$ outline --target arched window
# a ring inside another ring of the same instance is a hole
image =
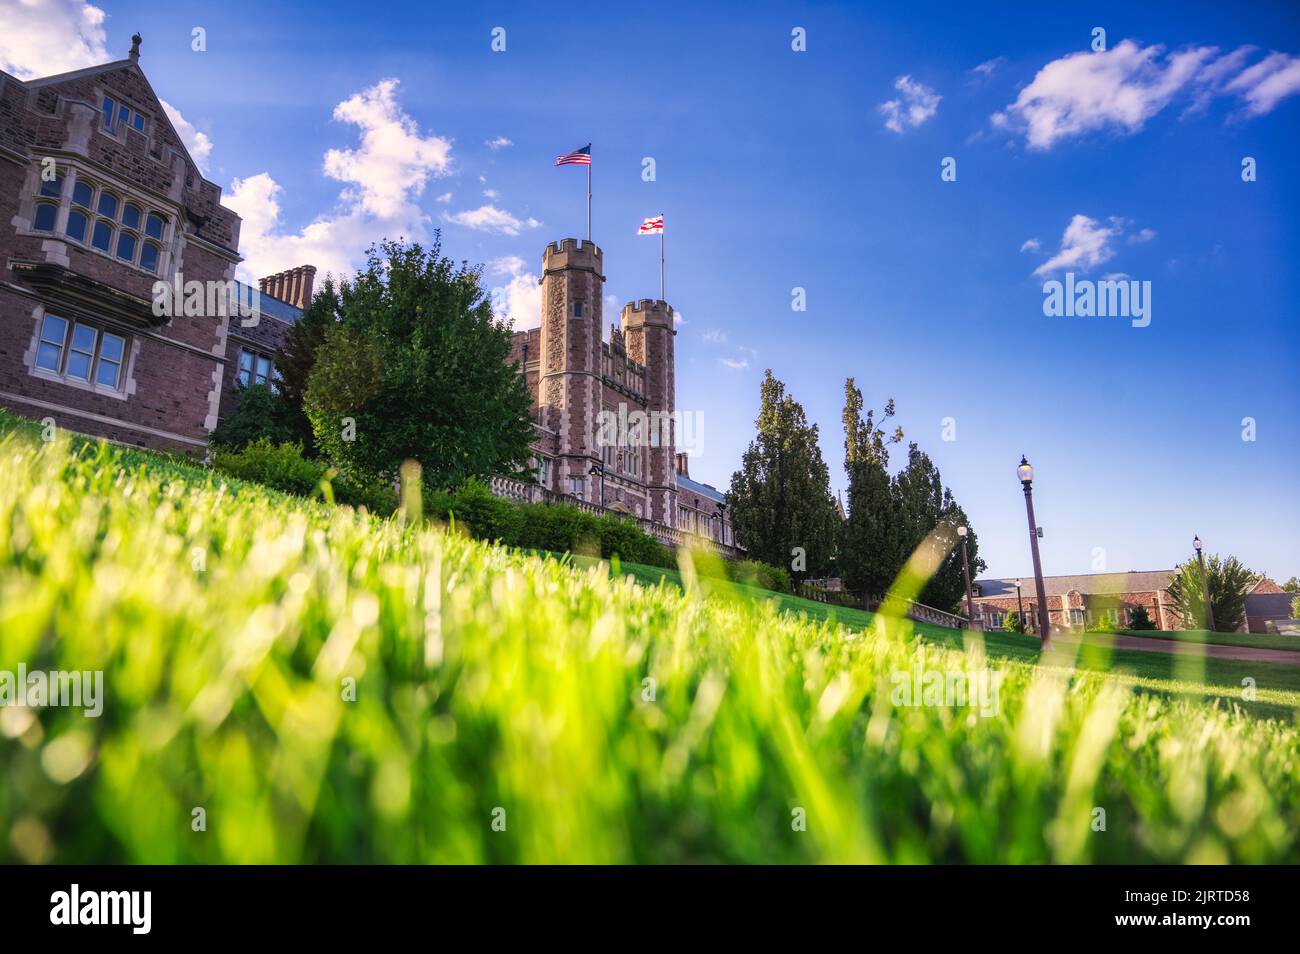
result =
[[[36,205],[33,221],[33,228],[38,231],[54,231],[59,206],[53,203],[41,202]]]

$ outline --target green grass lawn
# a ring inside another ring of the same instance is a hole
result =
[[[1300,666],[1201,657],[1186,658],[1169,654],[1114,648],[1108,634],[1083,634],[1083,645],[1068,661],[1071,667],[1118,674],[1129,685],[1144,692],[1166,694],[1196,694],[1209,701],[1217,699],[1265,717],[1293,719],[1300,715]],[[867,631],[875,626],[875,614],[854,608],[840,607],[792,595],[733,586],[734,593],[748,599],[773,601],[780,609],[820,622],[832,621],[853,629]],[[1040,662],[1041,644],[1035,636],[993,631],[982,635],[984,649],[992,656],[1034,664]],[[679,572],[635,564],[624,564],[619,569],[645,584],[654,585],[661,581],[680,588],[683,584]],[[912,624],[918,635],[930,642],[960,649],[967,638],[961,631],[925,624]],[[1187,642],[1195,646],[1221,639],[1205,640],[1205,633],[1190,633]],[[1251,646],[1255,644],[1239,634],[1208,634],[1213,637],[1237,635],[1241,641],[1229,645]],[[1243,698],[1246,679],[1254,680],[1252,699]],[[1166,632],[1163,637],[1170,639],[1185,635]]]
[[[404,525],[230,481],[197,467],[86,441],[43,443],[1,419],[0,516],[0,669],[102,670],[106,697],[99,719],[72,708],[0,708],[0,861],[65,862],[1300,862],[1300,727],[1244,710],[1226,691],[1211,700],[1193,673],[1115,675],[999,636],[962,642],[961,634],[731,587],[685,566],[676,580],[648,586],[624,573],[507,551],[426,526]],[[901,699],[899,686],[928,674],[981,677],[1001,676],[992,700]],[[1295,708],[1285,686],[1269,705]]]

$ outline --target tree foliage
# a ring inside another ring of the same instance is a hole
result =
[[[239,403],[234,413],[219,423],[210,436],[210,443],[215,447],[230,450],[237,450],[264,438],[275,444],[301,444],[310,438],[310,427],[305,417],[285,400],[282,394],[263,384],[256,384],[240,389]]]
[[[825,575],[833,564],[839,532],[839,519],[829,487],[829,472],[818,445],[818,426],[808,423],[803,408],[768,369],[762,383],[756,436],[743,456],[741,469],[734,474],[727,500],[738,542],[755,558],[778,567],[790,567],[794,580]]]
[[[852,591],[881,597],[892,583],[906,555],[902,553],[903,542],[898,523],[891,479],[888,472],[889,445],[902,441],[903,433],[900,426],[887,439],[883,428],[874,421],[874,409],[862,417],[863,397],[852,377],[845,381],[845,404],[843,415],[845,434],[845,469],[848,482],[848,514],[844,523],[840,555],[840,571],[846,587]],[[895,407],[892,398],[885,406],[881,423],[894,416]]]
[[[1168,591],[1175,606],[1186,626],[1202,629],[1208,628],[1204,596],[1207,576],[1216,632],[1232,632],[1244,625],[1246,618],[1245,609],[1246,593],[1260,577],[1231,556],[1225,558],[1215,555],[1206,558],[1204,574],[1197,559],[1193,558],[1176,567]]]
[[[1128,629],[1138,631],[1149,631],[1156,630],[1157,626],[1151,619],[1148,611],[1145,606],[1139,605],[1129,611]]]
[[[920,602],[948,611],[958,611],[964,599],[965,587],[961,544],[955,528],[967,526],[966,543],[972,580],[987,567],[978,554],[978,538],[963,509],[956,502],[951,490],[943,485],[940,472],[929,457],[914,442],[909,445],[908,465],[895,477],[895,516],[902,536],[904,559],[919,548],[928,547],[934,552],[929,556],[938,566],[920,595]]]
[[[532,434],[530,395],[516,367],[509,362],[510,334],[508,327],[493,318],[478,269],[443,258],[437,237],[431,247],[387,241],[369,250],[366,267],[338,288],[338,325],[327,329],[317,346],[303,401],[319,445],[343,472],[363,472],[393,480],[405,459],[421,463],[426,482],[433,487],[456,487],[469,477],[521,473],[529,459]]]

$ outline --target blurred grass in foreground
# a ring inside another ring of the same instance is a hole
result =
[[[105,670],[106,702],[99,720],[72,709],[0,708],[0,860],[51,862],[1083,862],[1300,860],[1300,728],[1195,696],[1134,694],[1130,684],[1056,656],[1041,666],[989,656],[981,639],[953,649],[919,640],[909,624],[879,617],[868,631],[793,615],[683,567],[682,585],[645,586],[621,574],[517,554],[448,534],[233,483],[198,468],[90,442],[43,444],[17,432],[0,440],[0,668]],[[915,669],[1003,672],[998,715],[981,719],[978,708],[906,707],[891,703],[891,677]],[[204,808],[207,831],[192,831],[193,809]],[[1106,810],[1106,831],[1093,831],[1094,808]]]

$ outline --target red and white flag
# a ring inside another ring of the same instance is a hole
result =
[[[664,215],[646,218],[641,225],[638,232],[639,235],[645,235],[662,234],[664,230]]]

